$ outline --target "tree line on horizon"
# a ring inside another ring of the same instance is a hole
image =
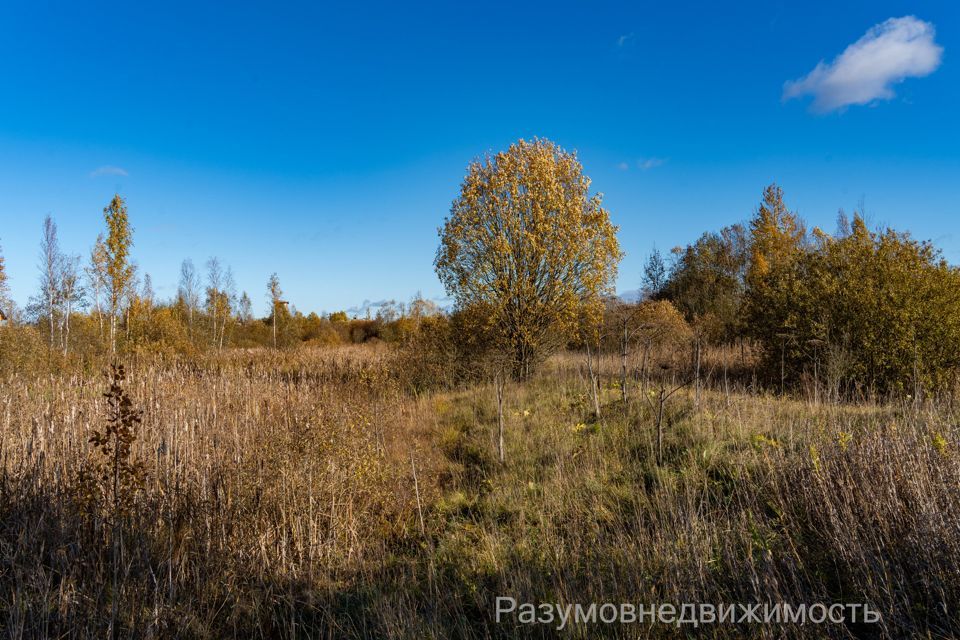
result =
[[[467,342],[466,352],[476,359],[478,335],[497,355],[495,368],[507,368],[519,379],[559,348],[574,347],[586,352],[587,373],[594,379],[600,353],[621,355],[624,370],[628,354],[640,348],[645,357],[653,335],[665,341],[685,360],[686,375],[700,379],[701,351],[706,347],[738,347],[757,356],[739,360],[739,375],[752,385],[787,391],[806,387],[838,399],[899,395],[913,397],[954,390],[960,370],[960,270],[949,264],[933,244],[892,229],[869,230],[862,209],[849,217],[841,210],[835,234],[811,228],[786,204],[781,186],[769,184],[748,221],[708,232],[689,245],[673,249],[667,261],[656,249],[648,259],[643,272],[643,300],[629,304],[613,295],[613,282],[622,253],[600,195],[592,195],[577,158],[546,140],[520,141],[505,151],[472,164],[443,228],[436,263],[438,274],[457,303],[452,317],[463,326],[446,343]]]
[[[712,346],[749,346],[760,358],[751,362],[749,374],[757,383],[783,391],[810,384],[837,398],[897,394],[915,396],[954,388],[960,368],[960,274],[931,243],[891,229],[869,230],[862,211],[839,215],[835,233],[812,228],[787,207],[781,187],[769,185],[749,220],[706,233],[687,246],[674,248],[666,259],[655,249],[644,266],[642,300],[628,303],[614,296],[613,285],[622,252],[601,195],[592,193],[577,157],[547,140],[519,141],[506,150],[472,163],[440,231],[435,270],[456,304],[448,313],[418,295],[409,305],[392,303],[367,319],[350,319],[345,312],[303,315],[284,299],[278,276],[272,273],[265,288],[270,314],[255,319],[249,294],[239,292],[230,267],[211,257],[202,276],[191,260],[183,260],[177,294],[171,301],[156,300],[149,274],[140,275],[131,257],[133,233],[124,199],[117,194],[104,210],[105,231],[97,237],[86,260],[60,250],[55,222],[48,215],[43,224],[37,293],[22,312],[14,311],[0,254],[0,305],[11,325],[0,340],[0,358],[10,360],[15,352],[87,358],[134,353],[186,354],[232,347],[282,347],[384,341],[409,346],[427,383],[441,379],[450,384],[470,375],[528,378],[549,355],[565,347],[585,350],[590,371],[602,353],[625,357],[640,345],[645,353],[653,342],[666,342],[699,370],[700,349]]]
[[[246,291],[239,291],[232,270],[216,257],[208,258],[202,272],[189,257],[181,262],[177,292],[171,300],[158,300],[149,273],[141,274],[131,255],[133,235],[125,200],[117,193],[103,211],[106,230],[98,235],[86,258],[61,250],[56,223],[49,214],[43,222],[38,265],[38,289],[22,310],[11,300],[3,256],[0,251],[0,307],[7,330],[0,355],[10,357],[15,348],[9,336],[16,333],[19,352],[42,352],[63,359],[135,354],[195,354],[205,350],[232,347],[288,347],[302,343],[321,345],[366,342],[372,339],[395,340],[417,316],[439,313],[436,305],[418,294],[408,303],[388,301],[379,308],[375,317],[351,318],[345,311],[303,314],[285,299],[278,274],[271,274],[264,289],[270,312],[264,317],[254,317],[252,300]]]
[[[817,227],[808,230],[806,223],[785,205],[783,190],[776,183],[765,188],[760,204],[748,222],[705,233],[692,244],[673,250],[669,268],[657,252],[649,256],[643,282],[648,296],[673,302],[702,339],[716,344],[748,340],[761,347],[761,375],[772,387],[793,387],[805,381],[827,386],[835,396],[900,395],[915,397],[954,388],[960,369],[960,269],[950,265],[932,243],[892,229],[869,230],[862,209],[849,216],[842,210],[838,213],[836,231],[830,234]]]

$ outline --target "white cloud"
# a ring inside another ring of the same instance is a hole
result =
[[[632,42],[634,38],[634,33],[631,33],[619,36],[617,40],[617,46],[622,48],[626,46]]]
[[[858,40],[849,46],[830,63],[821,62],[805,77],[784,84],[783,100],[787,100],[808,95],[813,96],[812,109],[819,112],[826,112],[852,105],[863,105],[879,100],[888,100],[894,97],[893,85],[909,77],[922,77],[930,74],[940,65],[943,48],[936,44],[934,25],[912,16],[892,18],[872,27]]]
[[[99,167],[90,173],[90,177],[111,176],[122,176],[124,177],[129,175],[127,171],[121,167],[108,165]]]
[[[664,165],[668,160],[664,158],[650,157],[638,159],[635,163],[621,162],[616,167],[622,171],[628,171],[634,166],[638,169],[645,171]]]

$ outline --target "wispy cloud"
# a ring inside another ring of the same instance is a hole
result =
[[[118,166],[106,165],[97,168],[89,174],[91,178],[106,176],[122,176],[124,177],[129,175],[126,170]]]
[[[616,166],[622,171],[628,171],[634,167],[642,171],[646,171],[664,165],[668,160],[664,158],[654,157],[639,158],[635,163],[621,162]]]
[[[384,299],[373,301],[366,299],[359,305],[355,305],[345,309],[345,312],[352,317],[363,318],[369,313],[370,316],[375,316],[379,311],[385,307],[397,305],[398,301],[394,299]],[[446,295],[438,295],[428,299],[433,302],[443,310],[450,310],[454,299]]]
[[[783,99],[787,100],[808,95],[813,96],[812,109],[818,112],[827,112],[851,105],[864,105],[879,100],[888,100],[894,97],[893,85],[911,77],[922,77],[930,74],[940,66],[943,48],[935,43],[935,27],[931,24],[910,15],[899,18],[892,18],[872,27],[858,40],[849,46],[830,63],[822,61],[805,77],[784,83]]]
[[[632,43],[634,39],[635,35],[631,31],[631,33],[619,36],[617,40],[617,46],[622,48]]]
[[[373,315],[378,310],[386,305],[394,303],[394,301],[385,299],[376,301],[365,299],[361,305],[351,307],[345,310],[347,313],[353,316],[359,317],[365,315],[369,312]]]

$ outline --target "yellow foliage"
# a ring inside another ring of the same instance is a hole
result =
[[[853,437],[851,433],[840,431],[837,437],[837,442],[841,450],[846,450]]]
[[[472,164],[440,232],[441,242],[436,258],[436,269],[448,292],[454,296],[459,308],[478,307],[486,309],[486,319],[515,372],[525,376],[535,362],[573,333],[583,315],[600,319],[603,309],[601,295],[610,292],[621,254],[614,226],[599,194],[589,195],[590,182],[576,157],[547,140],[519,141],[505,151]]]
[[[820,472],[820,458],[818,448],[814,445],[809,445],[809,452],[810,458],[814,468],[815,472]]]
[[[936,433],[932,435],[931,441],[934,447],[941,455],[945,455],[947,451],[948,445],[947,441],[941,433]]]

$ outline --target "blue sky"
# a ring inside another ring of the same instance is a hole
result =
[[[134,257],[162,298],[174,295],[181,260],[190,256],[199,267],[212,255],[233,267],[238,282],[262,312],[267,276],[276,270],[289,299],[302,311],[331,311],[373,300],[444,295],[432,269],[437,233],[470,160],[524,137],[544,136],[577,153],[621,230],[620,291],[638,288],[644,259],[654,245],[664,250],[694,240],[701,232],[749,218],[764,185],[776,180],[784,187],[789,205],[811,222],[832,231],[838,207],[852,210],[863,199],[871,223],[892,225],[937,242],[951,261],[960,264],[960,72],[953,60],[960,49],[960,8],[949,2],[754,2],[346,3],[78,3],[7,0],[0,9],[0,237],[15,300],[22,305],[35,290],[42,218],[54,215],[65,251],[86,254],[102,225],[102,209],[116,190],[127,198],[135,231]]]

